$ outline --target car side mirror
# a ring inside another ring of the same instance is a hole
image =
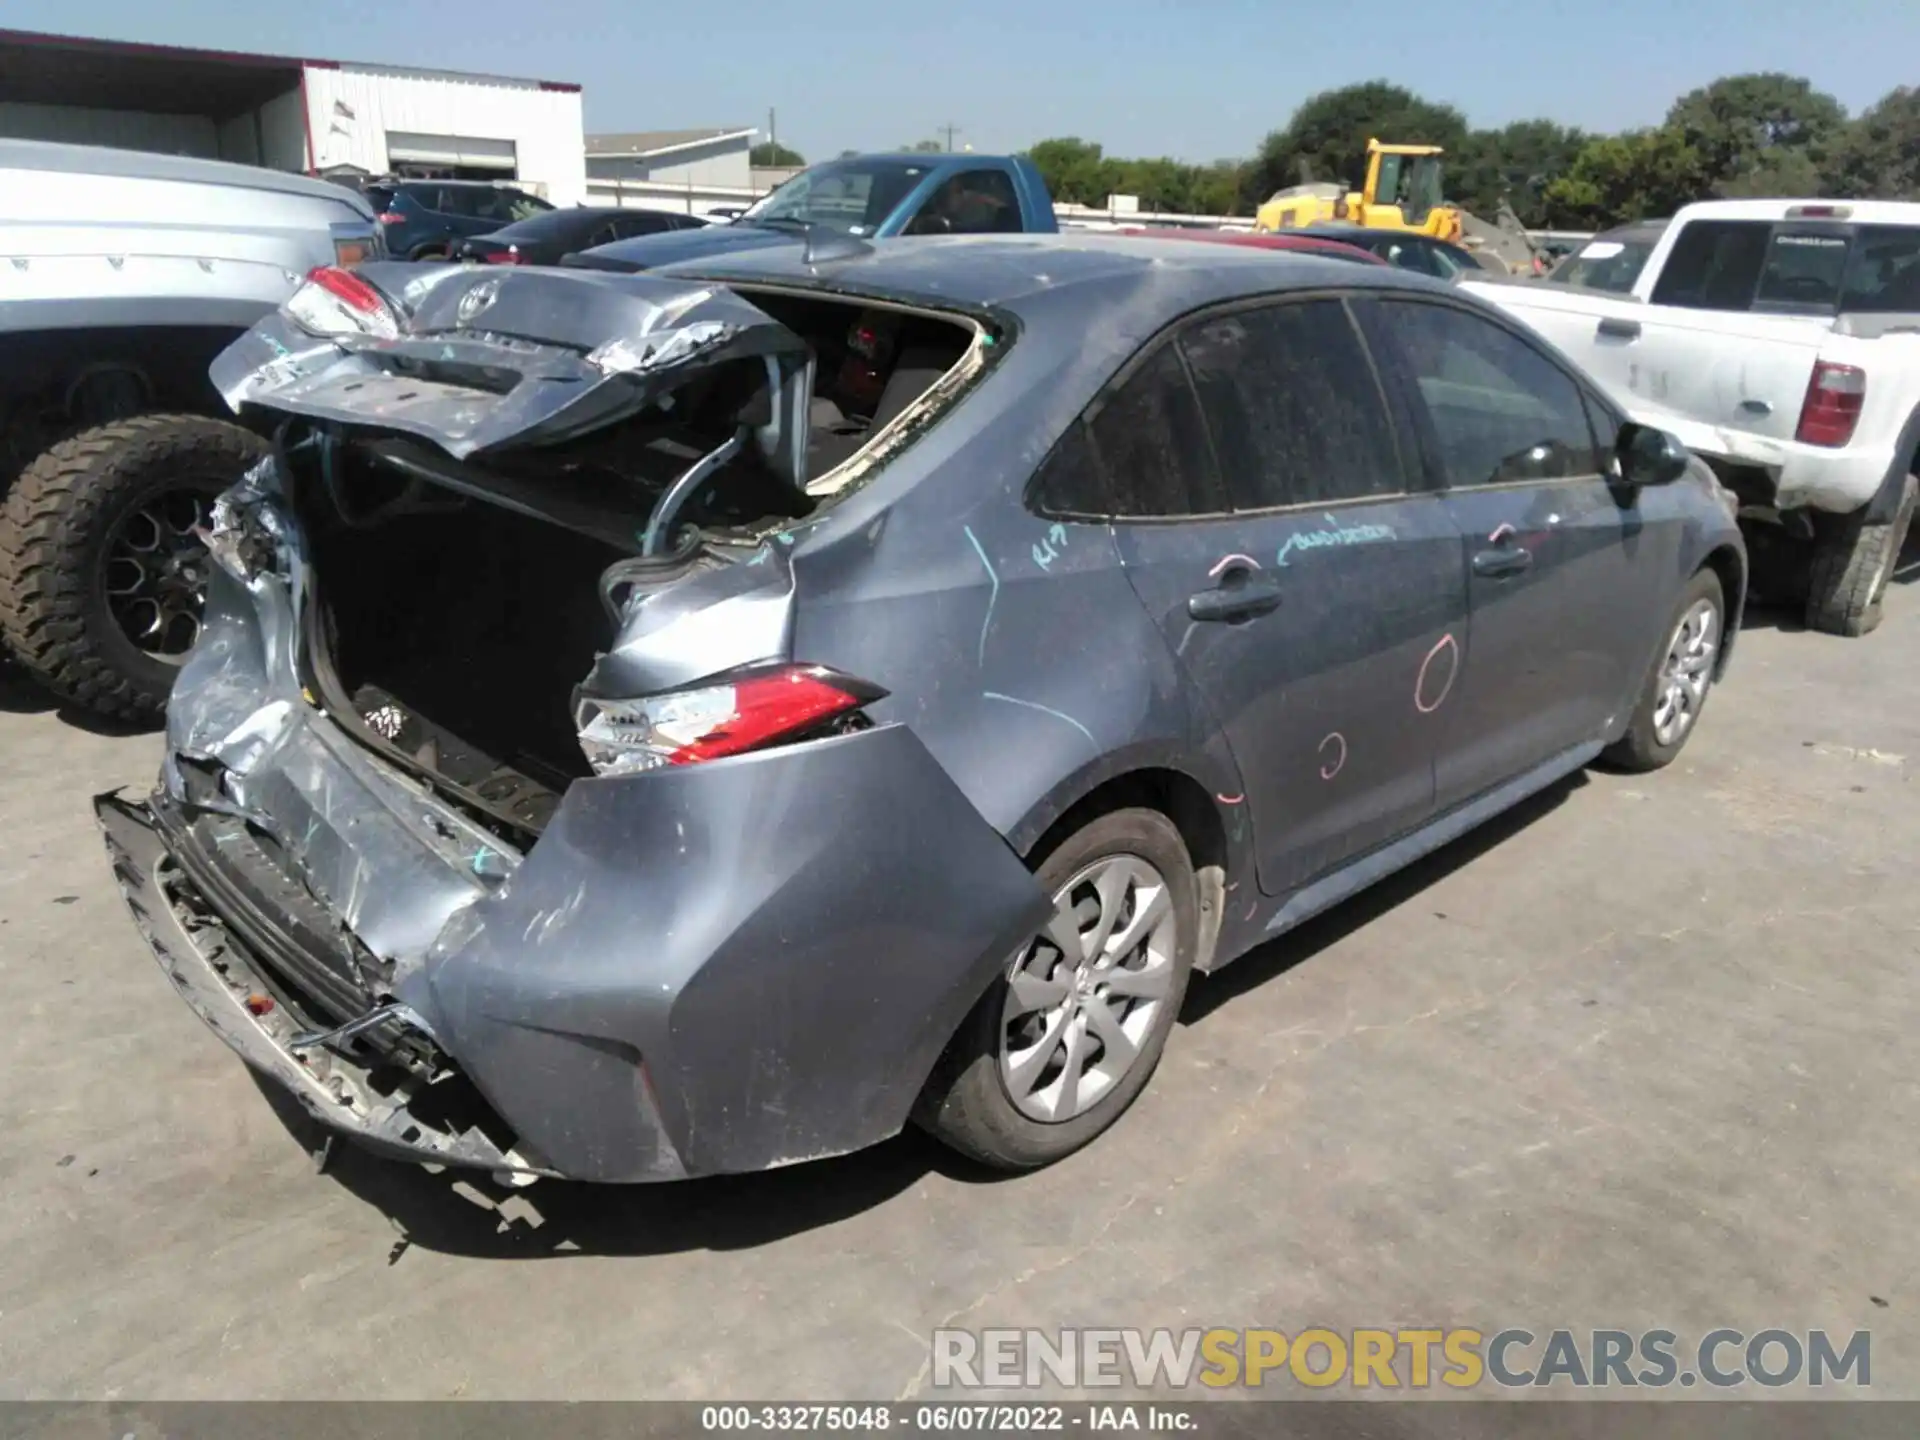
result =
[[[1690,453],[1675,436],[1664,430],[1630,422],[1622,426],[1616,441],[1615,452],[1620,480],[1635,487],[1670,484],[1680,479],[1689,471]]]

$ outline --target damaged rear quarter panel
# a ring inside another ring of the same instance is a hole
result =
[[[465,910],[421,968],[398,986],[512,1126],[560,1172],[582,1179],[641,1179],[658,1172],[660,1156],[645,1121],[647,1086],[686,1174],[749,1170],[853,1150],[898,1132],[940,1051],[1018,940],[1044,920],[1049,902],[1025,867],[907,728],[887,727],[691,767],[575,783],[537,845],[506,887]]]
[[[1104,782],[1138,770],[1176,770],[1214,797],[1240,791],[1239,773],[1214,718],[1194,703],[1178,662],[1124,575],[1109,525],[1098,523],[1055,524],[1026,508],[1024,493],[1057,439],[1123,362],[1157,327],[1126,306],[1115,306],[1090,333],[1071,293],[1030,298],[1023,307],[1022,335],[957,403],[859,489],[803,529],[792,556],[797,594],[792,651],[796,661],[829,663],[884,687],[890,695],[870,709],[876,719],[907,723],[986,820],[1024,855],[1068,808]],[[1232,873],[1250,872],[1252,832],[1241,805],[1221,804],[1218,812]]]

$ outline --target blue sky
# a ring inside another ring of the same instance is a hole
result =
[[[7,0],[5,26],[122,39],[530,76],[582,83],[589,131],[765,124],[768,107],[778,108],[780,138],[813,157],[913,142],[951,121],[977,151],[1020,148],[1048,135],[1077,134],[1122,155],[1170,154],[1190,161],[1248,154],[1308,93],[1380,76],[1459,106],[1477,126],[1539,115],[1607,130],[1657,121],[1676,94],[1723,74],[1773,68],[1806,75],[1856,112],[1895,85],[1920,79],[1920,0],[1537,0],[1382,0],[1307,5],[1266,0],[968,0],[944,4],[913,0],[463,0],[459,4],[403,0],[367,5],[206,0]]]

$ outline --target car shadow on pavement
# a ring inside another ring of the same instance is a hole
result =
[[[324,1176],[385,1215],[396,1232],[388,1263],[398,1263],[412,1246],[439,1253],[493,1260],[563,1259],[575,1256],[653,1256],[700,1250],[724,1251],[751,1248],[842,1221],[896,1197],[932,1173],[968,1184],[991,1184],[1011,1177],[970,1164],[910,1125],[902,1135],[861,1152],[770,1171],[657,1184],[595,1185],[545,1179],[521,1190],[497,1184],[483,1171],[431,1170],[405,1161],[391,1160],[337,1139],[325,1157]],[[325,1139],[321,1127],[273,1083],[252,1077],[280,1121],[308,1154],[318,1156]]]
[[[1751,630],[1774,630],[1788,634],[1802,633],[1806,631],[1803,606],[1757,600],[1750,603],[1743,612],[1739,629],[1743,632]]]
[[[102,717],[62,702],[11,658],[0,654],[0,713],[40,714],[52,711],[66,724],[99,736],[115,738],[152,733],[160,728],[157,723],[145,721],[130,722]]]
[[[1420,860],[1391,875],[1274,940],[1261,945],[1216,974],[1198,976],[1188,990],[1179,1020],[1182,1025],[1198,1024],[1219,1007],[1303,963],[1374,921],[1386,912],[1415,900],[1423,891],[1517,835],[1590,782],[1584,768],[1550,786]]]
[[[43,713],[57,708],[59,702],[11,658],[0,653],[0,712],[23,714]]]

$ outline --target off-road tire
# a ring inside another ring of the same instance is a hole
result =
[[[1671,744],[1662,744],[1655,735],[1654,718],[1662,687],[1664,662],[1680,619],[1702,599],[1712,600],[1718,617],[1718,644],[1721,654],[1725,650],[1727,610],[1723,587],[1715,571],[1704,567],[1689,581],[1669,615],[1657,650],[1642,682],[1625,734],[1602,753],[1601,760],[1608,768],[1637,774],[1663,768],[1675,759],[1698,728],[1700,715]],[[1702,711],[1713,690],[1711,682],[1701,703]]]
[[[1176,923],[1174,974],[1169,995],[1132,1068],[1114,1088],[1083,1114],[1056,1124],[1031,1119],[1016,1109],[1002,1081],[998,1055],[1007,982],[999,977],[968,1015],[927,1082],[915,1110],[915,1121],[947,1145],[994,1169],[1020,1172],[1050,1164],[1083,1147],[1118,1120],[1149,1081],[1177,1019],[1198,944],[1200,908],[1193,865],[1176,826],[1158,811],[1134,807],[1104,814],[1066,838],[1039,861],[1035,877],[1049,897],[1076,872],[1102,857],[1129,854],[1150,862],[1168,882]]]
[[[103,554],[123,514],[156,493],[189,482],[212,489],[225,488],[267,453],[266,441],[232,424],[197,415],[144,415],[88,429],[51,447],[23,470],[0,507],[0,639],[35,678],[61,700],[105,718],[139,723],[160,718],[178,668],[144,653],[126,636],[107,607]]]
[[[1892,519],[1869,524],[1865,508],[1835,521],[1815,545],[1805,617],[1809,629],[1850,638],[1867,635],[1881,623],[1883,598],[1913,519],[1920,476],[1906,475]]]

